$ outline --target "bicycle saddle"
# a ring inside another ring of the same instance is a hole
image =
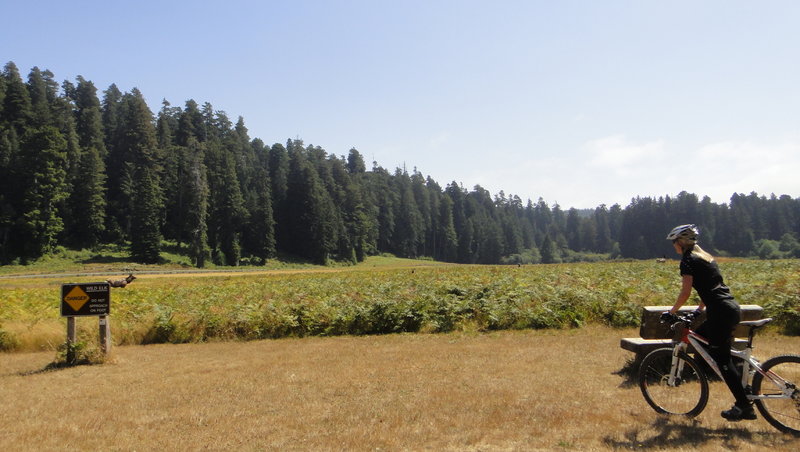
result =
[[[769,323],[774,319],[772,318],[765,318],[765,319],[750,321],[743,321],[738,324],[741,325],[749,327],[761,327]]]

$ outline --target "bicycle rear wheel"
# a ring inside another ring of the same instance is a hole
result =
[[[800,383],[800,355],[781,355],[769,359],[760,366],[766,375],[758,373],[754,376],[752,384],[753,394],[763,396],[774,396],[775,398],[756,399],[755,403],[764,418],[773,426],[783,432],[792,434],[800,437]]]
[[[707,377],[694,360],[683,352],[678,356],[683,363],[682,370],[673,384],[669,383],[672,360],[673,348],[662,348],[649,353],[642,361],[639,372],[639,386],[646,401],[657,413],[693,417],[702,412],[708,402],[709,390]]]

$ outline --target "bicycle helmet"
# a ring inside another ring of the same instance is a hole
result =
[[[674,242],[675,240],[682,239],[688,242],[692,243],[696,243],[699,234],[699,230],[696,225],[692,224],[686,224],[675,227],[667,236],[666,239]]]

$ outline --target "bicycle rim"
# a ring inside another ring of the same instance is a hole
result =
[[[780,398],[756,399],[756,405],[764,419],[780,431],[800,436],[800,385],[800,356],[794,355],[784,355],[771,358],[762,364],[762,369],[767,375],[766,377],[760,373],[755,375],[753,381],[753,391],[754,395],[773,396],[785,396]],[[776,384],[769,375],[778,376],[777,381],[786,382],[788,389],[783,389],[783,383]]]
[[[669,348],[662,348],[649,353],[643,360],[640,366],[639,377],[639,385],[645,399],[654,410],[662,414],[679,415],[693,417],[701,413],[707,404],[709,391],[706,375],[698,366],[695,361],[685,354],[681,354],[683,369],[674,384],[669,384],[669,377],[671,366],[673,349]]]

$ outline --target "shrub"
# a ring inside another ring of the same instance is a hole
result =
[[[11,333],[4,330],[0,324],[0,351],[11,351],[16,349],[19,344],[15,336]]]
[[[56,360],[47,367],[51,368],[55,368],[68,366],[102,364],[106,361],[106,355],[96,343],[83,340],[79,340],[72,343],[63,342],[57,350]]]

